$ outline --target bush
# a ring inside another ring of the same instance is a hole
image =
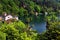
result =
[[[60,22],[53,22],[55,23],[51,23],[48,30],[44,33],[40,35],[40,39],[43,40],[50,40],[48,39],[53,40],[60,40]]]
[[[27,31],[27,28],[23,22],[19,21],[18,22],[14,22],[9,24],[4,23],[6,24],[2,24],[2,28],[1,26],[0,31],[6,34],[6,37],[2,36],[5,38],[7,39],[5,40],[35,40],[37,37],[37,33],[33,32],[33,31],[28,29]],[[3,34],[2,33],[2,35],[3,35]]]
[[[0,40],[6,40],[6,34],[0,31]]]

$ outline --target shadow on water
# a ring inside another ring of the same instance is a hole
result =
[[[34,26],[32,28],[32,30],[35,30],[39,33],[45,32],[46,30],[46,22],[42,22],[40,23],[30,23],[30,26]]]

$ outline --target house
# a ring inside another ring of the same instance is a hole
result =
[[[12,22],[10,21],[14,20],[18,21],[18,19],[19,21],[18,16],[13,16],[10,14],[5,13],[1,16],[0,17],[0,21],[5,21],[8,22],[6,21],[10,22],[8,21]]]
[[[9,20],[10,19],[18,20],[18,16],[13,16],[9,14],[10,15],[5,16],[5,21]]]
[[[17,20],[19,20],[18,17],[18,16],[13,17]]]
[[[8,19],[13,19],[13,16],[12,15],[9,15],[5,16],[5,21],[10,20]]]

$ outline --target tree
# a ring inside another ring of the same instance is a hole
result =
[[[0,40],[6,40],[6,34],[0,31]]]
[[[4,35],[4,36],[1,36],[2,38],[0,39],[5,40],[6,39],[6,40],[35,40],[37,38],[37,33],[35,33],[35,32],[29,29],[27,30],[28,27],[26,27],[26,25],[23,22],[19,21],[18,22],[13,22],[14,23],[6,24],[6,23],[5,24],[2,24],[2,27],[0,29],[1,32],[2,32],[1,35]],[[7,35],[5,36],[5,35]],[[5,33],[5,34],[4,33]],[[3,39],[4,38],[4,39]]]

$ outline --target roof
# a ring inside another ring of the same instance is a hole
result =
[[[5,20],[12,19],[14,17],[11,15],[7,15],[5,18]]]

